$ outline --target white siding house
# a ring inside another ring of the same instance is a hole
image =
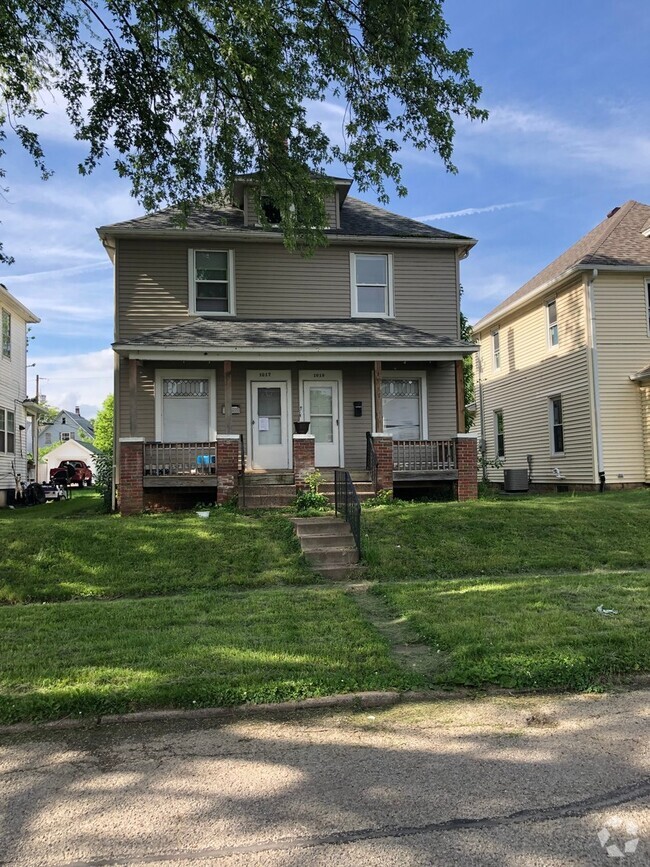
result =
[[[0,350],[0,505],[6,505],[13,495],[17,481],[25,481],[35,476],[32,469],[28,475],[27,454],[32,451],[32,444],[26,441],[27,415],[32,413],[34,405],[27,401],[26,378],[27,325],[40,322],[39,318],[12,296],[4,285],[0,284],[1,343]]]

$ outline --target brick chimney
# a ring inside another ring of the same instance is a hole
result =
[[[75,406],[75,413],[76,415],[80,415],[80,408],[79,406]]]

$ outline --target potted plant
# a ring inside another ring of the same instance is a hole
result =
[[[302,420],[300,421],[294,421],[294,430],[296,434],[303,434],[301,435],[307,434],[309,430],[310,422]]]

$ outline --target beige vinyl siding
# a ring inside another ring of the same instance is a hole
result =
[[[189,321],[188,306],[188,248],[219,249],[234,249],[236,314],[241,317],[348,318],[351,312],[350,251],[354,246],[333,246],[318,250],[310,259],[291,253],[278,243],[210,243],[205,241],[129,240],[119,241],[117,278],[118,286],[117,339],[124,340],[136,335]],[[388,242],[382,246],[363,248],[364,252],[393,253],[395,307],[396,319],[409,325],[438,334],[456,337],[458,332],[456,269],[455,251],[444,249],[392,248]]]
[[[607,481],[613,483],[629,483],[646,481],[646,473],[641,392],[638,384],[630,381],[629,377],[650,364],[650,338],[648,331],[645,281],[650,275],[650,268],[648,274],[624,274],[602,271],[595,280],[593,292],[596,320],[596,342],[598,353],[603,460]]]
[[[570,484],[593,484],[595,480],[587,347],[542,361],[532,369],[522,369],[482,385],[482,414],[488,459],[494,459],[496,454],[494,411],[503,411],[505,450],[505,468],[527,468],[527,454],[533,454],[533,483],[553,483],[557,481],[552,468],[557,467],[565,478],[560,481]],[[550,398],[554,396],[562,396],[564,439],[564,455],[552,455],[549,412]],[[501,482],[503,478],[503,469],[489,469],[489,480]]]
[[[489,382],[535,366],[551,358],[557,358],[574,352],[587,344],[587,328],[585,290],[581,281],[555,294],[550,293],[519,311],[508,316],[476,335],[481,347],[480,358],[483,381]],[[555,347],[549,347],[546,303],[554,297],[556,301],[559,336],[559,344]],[[501,364],[497,371],[494,366],[492,332],[499,330]]]

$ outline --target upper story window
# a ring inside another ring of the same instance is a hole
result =
[[[394,314],[392,270],[392,256],[388,254],[357,254],[351,253],[352,315],[362,317],[392,317]]]
[[[648,333],[650,337],[650,279],[648,279],[645,284],[646,294],[646,321]]]
[[[7,358],[11,358],[11,314],[7,311],[3,309],[2,312],[2,355]]]
[[[4,409],[0,409],[0,452],[15,454],[15,413]]]
[[[189,250],[189,301],[190,313],[201,315],[235,315],[234,292],[234,251],[198,250]]]
[[[505,457],[505,437],[503,411],[501,410],[495,410],[494,415],[495,441],[496,456],[499,458]]]
[[[548,346],[550,348],[558,346],[559,342],[559,330],[557,316],[557,307],[556,300],[553,299],[546,303],[547,324]]]
[[[499,330],[495,330],[492,334],[493,363],[494,370],[499,370],[501,366],[500,332]]]
[[[564,454],[563,416],[562,396],[560,396],[550,398],[550,420],[551,450],[552,454]]]
[[[281,214],[280,210],[270,196],[261,196],[261,208],[265,218],[272,226],[277,226],[281,224]]]
[[[74,439],[74,434],[70,432],[61,432],[60,435],[60,441],[63,442],[70,441],[68,440]]]

